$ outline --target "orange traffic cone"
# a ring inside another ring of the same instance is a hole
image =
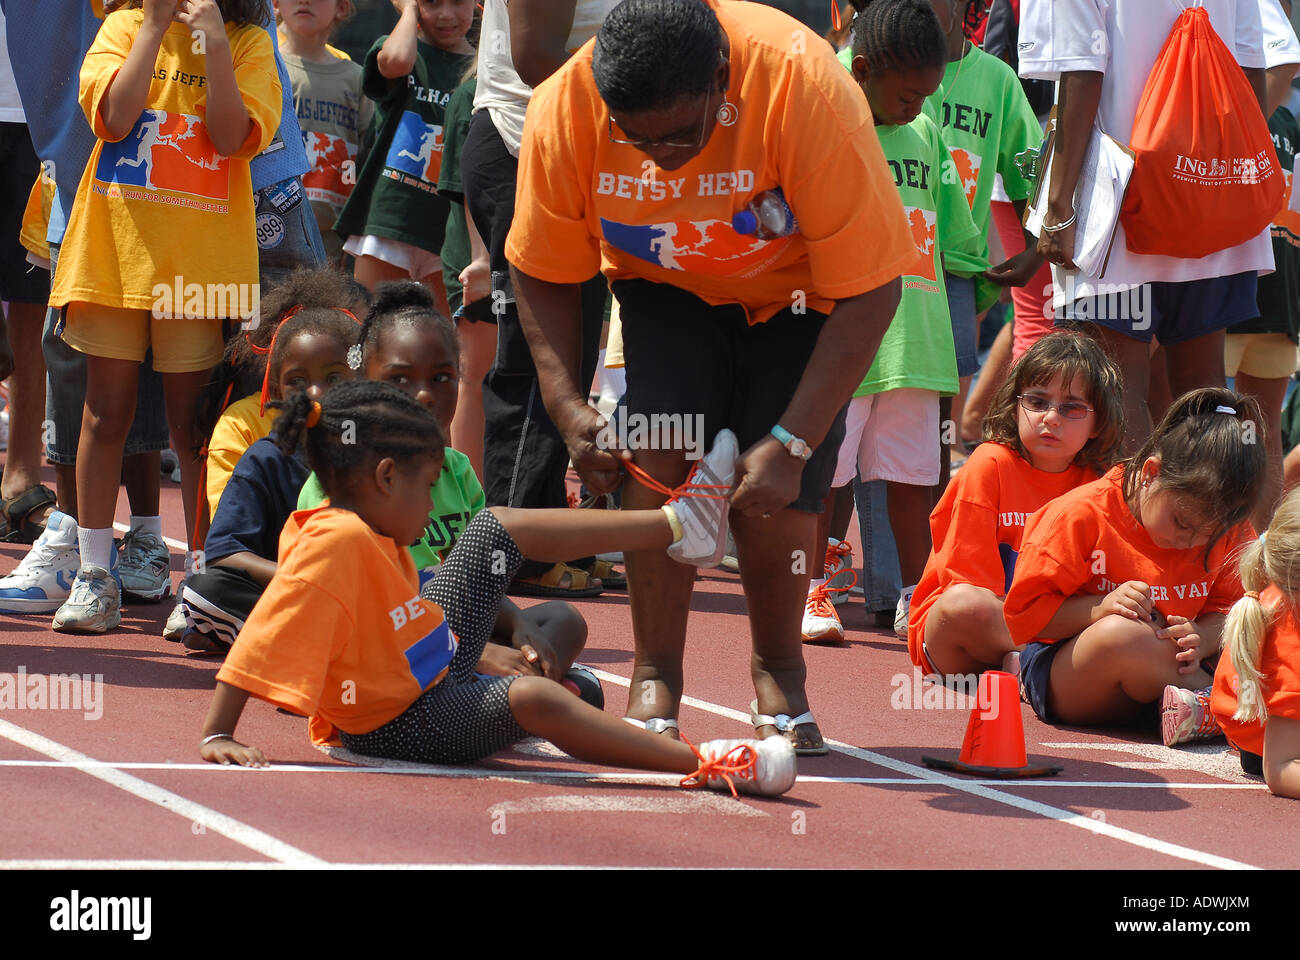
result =
[[[1019,707],[1020,701],[1017,679],[1010,674],[1000,671],[988,671],[980,676],[976,703],[972,709],[959,758],[951,760],[922,756],[927,767],[994,779],[1009,779],[1053,775],[1063,770],[1061,766],[1029,767],[1026,755],[1023,728]]]

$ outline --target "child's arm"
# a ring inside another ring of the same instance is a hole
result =
[[[1300,720],[1279,716],[1270,716],[1266,724],[1263,754],[1263,765],[1265,780],[1271,792],[1279,796],[1300,799]]]
[[[382,75],[391,80],[408,75],[414,66],[418,53],[418,40],[417,0],[392,0],[394,6],[400,14],[399,20],[379,52],[377,62]]]
[[[275,575],[277,568],[277,562],[266,559],[250,551],[241,551],[212,562],[214,566],[221,566],[245,572],[263,587],[267,586]]]
[[[178,0],[145,0],[143,21],[132,43],[125,61],[111,81],[100,102],[99,113],[110,141],[117,141],[127,136],[147,106],[154,69],[163,38],[176,13]]]
[[[1207,613],[1194,621],[1178,615],[1169,616],[1167,626],[1157,630],[1157,637],[1174,641],[1178,649],[1176,656],[1180,674],[1192,673],[1199,669],[1202,661],[1219,654],[1226,614],[1220,613]]]
[[[249,694],[239,688],[218,680],[213,700],[203,727],[202,737],[205,742],[200,746],[200,754],[205,761],[228,765],[232,762],[246,766],[262,767],[268,765],[266,758],[258,748],[245,746],[236,741],[233,734]],[[209,737],[221,737],[209,741]]]
[[[215,0],[190,0],[188,11],[176,13],[176,19],[190,27],[197,37],[202,39],[208,83],[208,90],[205,122],[209,136],[218,152],[225,156],[234,156],[248,138],[253,126],[236,81],[231,51],[220,8]]]
[[[1152,602],[1149,586],[1141,581],[1127,581],[1105,596],[1087,595],[1067,598],[1038,634],[1045,639],[1065,639],[1076,636],[1089,626],[1108,615],[1117,615],[1140,622],[1151,622]]]

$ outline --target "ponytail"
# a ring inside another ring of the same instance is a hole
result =
[[[1243,722],[1263,720],[1266,714],[1262,702],[1262,678],[1260,667],[1262,642],[1269,624],[1269,613],[1260,600],[1259,591],[1268,585],[1265,570],[1265,542],[1259,540],[1245,548],[1240,561],[1240,576],[1247,593],[1233,605],[1227,617],[1223,631],[1223,645],[1238,679],[1237,693],[1238,703],[1233,719]]]

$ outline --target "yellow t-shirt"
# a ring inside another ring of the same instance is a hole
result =
[[[206,478],[206,492],[210,509],[209,517],[215,517],[220,499],[234,469],[243,454],[253,443],[269,434],[278,410],[268,409],[264,415],[260,413],[261,393],[256,393],[231,404],[222,414],[213,430],[208,446]]]
[[[53,307],[76,301],[133,309],[155,309],[159,289],[196,284],[215,293],[202,299],[208,307],[219,302],[223,306],[197,315],[229,316],[253,298],[226,295],[230,284],[257,284],[258,258],[249,160],[269,145],[280,123],[282,93],[270,38],[262,27],[225,25],[235,77],[253,128],[232,158],[217,153],[204,124],[207,101],[206,58],[187,26],[173,22],[163,36],[146,107],[130,133],[120,140],[110,140],[99,110],[104,95],[126,59],[144,18],[140,9],[109,14],[85,58],[80,75],[79,100],[98,140],[92,151],[71,212],[50,301]],[[169,296],[161,314],[183,313],[180,303],[173,312]]]
[[[43,168],[33,185],[23,216],[19,239],[22,246],[32,254],[48,262],[51,257],[47,238],[52,205],[56,189],[54,180],[46,175]]]
[[[791,42],[800,25],[787,15],[756,3],[710,0],[730,44],[729,114],[716,125],[703,150],[677,171],[661,170],[636,147],[611,143],[608,131],[609,112],[592,78],[593,39],[536,89],[527,111],[519,160],[516,210],[504,252],[523,273],[556,284],[580,283],[600,269],[608,279],[643,278],[687,290],[712,305],[738,303],[755,323],[798,304],[828,314],[837,300],[860,295],[891,281],[916,259],[911,234],[865,100],[829,47],[814,37],[805,44]],[[770,240],[737,234],[731,220],[757,193],[780,187],[799,225],[795,234]]]

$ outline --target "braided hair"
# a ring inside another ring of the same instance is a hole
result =
[[[599,29],[592,58],[592,71],[597,90],[611,112],[632,113],[675,106],[682,101],[704,96],[711,90],[723,42],[723,31],[711,7],[699,0],[625,0],[611,11]]]
[[[363,380],[342,382],[329,389],[320,402],[320,415],[314,424],[309,424],[315,403],[302,391],[274,404],[281,411],[271,435],[280,451],[291,457],[304,444],[308,462],[329,497],[348,490],[359,473],[371,471],[382,458],[390,457],[403,466],[429,457],[442,457],[445,446],[444,434],[433,414],[392,384]]]
[[[444,338],[451,356],[459,360],[459,340],[457,332],[451,322],[437,310],[433,297],[427,287],[416,281],[405,280],[383,283],[378,287],[357,339],[356,367],[360,368],[373,352],[382,334],[393,328],[430,328]]]
[[[948,61],[947,42],[942,26],[928,0],[873,0],[854,18],[852,56],[865,58],[869,70],[874,75],[898,71],[945,67]]]

